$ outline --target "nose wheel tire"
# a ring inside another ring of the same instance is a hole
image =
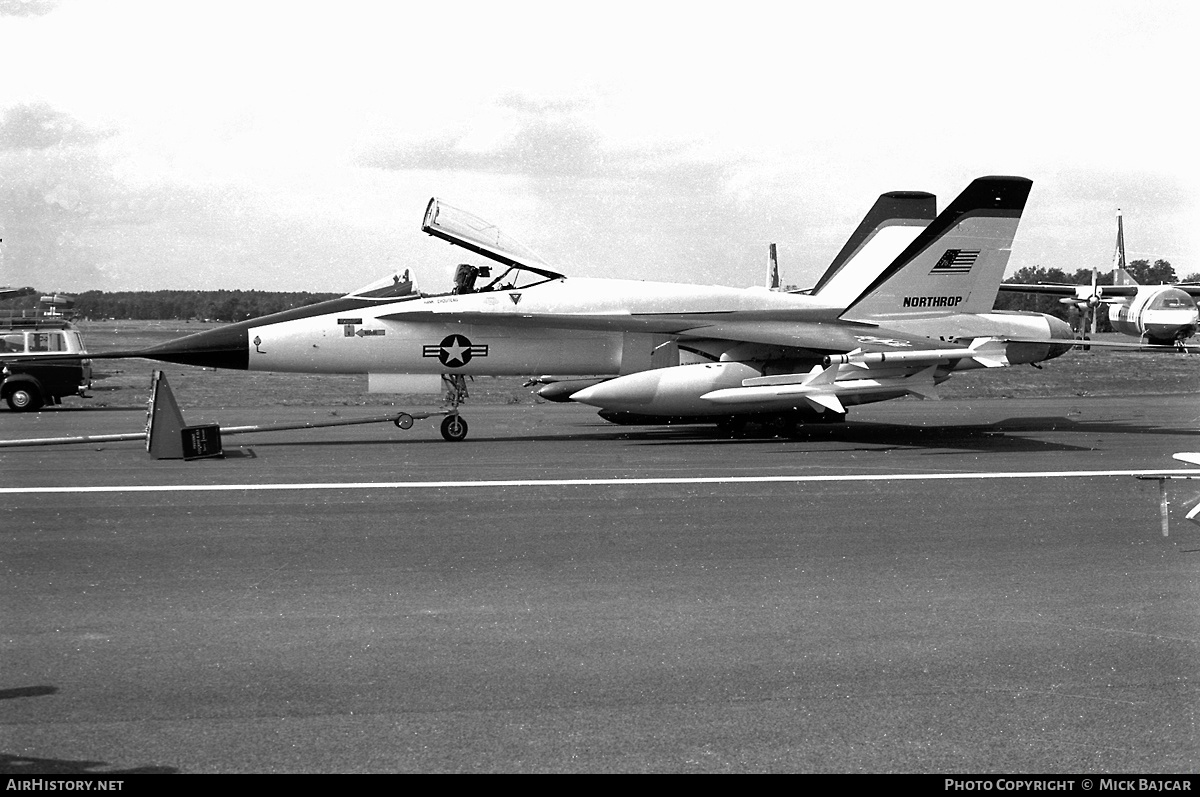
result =
[[[441,433],[444,439],[448,441],[455,442],[460,441],[466,438],[468,430],[468,426],[465,420],[458,415],[449,415],[443,419],[441,426]]]

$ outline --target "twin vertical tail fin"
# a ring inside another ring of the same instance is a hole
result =
[[[1017,227],[1033,182],[1021,177],[995,176],[976,179],[908,245],[906,249],[853,300],[841,317],[853,321],[873,322],[944,315],[954,313],[986,313],[992,310],[1009,258]]]
[[[863,285],[872,282],[896,258],[936,216],[936,196],[923,192],[889,192],[880,196],[814,287],[811,293],[834,307],[845,308],[860,294]]]

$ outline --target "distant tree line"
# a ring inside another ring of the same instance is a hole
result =
[[[145,292],[113,292],[91,291],[73,294],[75,318],[96,319],[112,318],[136,320],[207,320],[228,322],[239,321],[339,297],[337,293],[285,292],[227,290],[209,291],[161,290]],[[41,294],[34,294],[5,302],[5,306],[13,309],[36,308]]]

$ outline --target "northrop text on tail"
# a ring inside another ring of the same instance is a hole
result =
[[[367,374],[371,390],[401,392],[409,375],[439,375],[451,386],[452,412],[442,430],[447,439],[461,439],[467,431],[456,410],[468,375],[537,375],[558,397],[600,407],[602,416],[618,422],[707,422],[732,425],[747,420],[793,422],[840,420],[851,406],[909,396],[937,398],[937,386],[957,371],[1039,362],[1063,355],[1074,342],[1067,323],[1042,313],[992,311],[1031,182],[1021,177],[978,178],[933,221],[931,194],[885,193],[814,289],[795,292],[660,282],[566,277],[484,221],[433,199],[427,209],[422,230],[498,263],[500,267],[461,266],[454,292],[432,296],[418,291],[406,270],[335,300],[210,330],[127,355],[202,366],[260,371]]]

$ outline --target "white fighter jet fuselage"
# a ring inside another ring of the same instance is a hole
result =
[[[304,317],[279,320],[271,317],[239,324],[243,337],[228,354],[242,369],[291,372],[440,374],[449,371],[466,374],[521,375],[544,373],[615,375],[645,370],[655,350],[688,333],[702,340],[705,327],[774,326],[787,336],[819,335],[823,340],[811,350],[814,356],[860,348],[881,338],[877,330],[865,324],[860,329],[836,322],[841,308],[829,306],[809,296],[771,291],[609,279],[570,278],[548,281],[524,290],[500,290],[483,293],[422,297],[389,304],[353,307],[338,300],[332,313],[314,305]],[[889,328],[921,335],[933,327],[949,335],[1051,337],[1053,330],[1046,316],[988,313],[894,321]],[[772,334],[767,333],[757,360],[797,359],[770,355]],[[1032,351],[1017,361],[1041,359]],[[564,315],[563,327],[553,326],[557,314]]]

